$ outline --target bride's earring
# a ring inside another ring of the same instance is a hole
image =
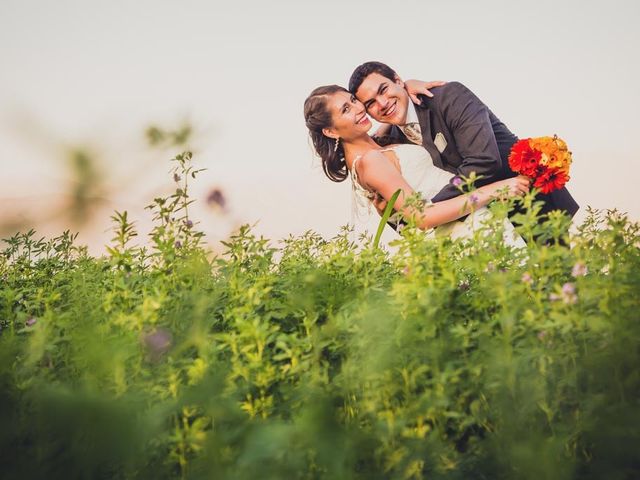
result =
[[[339,147],[339,140],[341,139],[337,138],[336,137],[335,143],[334,150],[333,148],[334,152],[338,152],[337,151]]]

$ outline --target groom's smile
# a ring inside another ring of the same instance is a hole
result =
[[[389,106],[386,108],[382,109],[382,117],[385,118],[391,116],[395,113],[397,105],[397,99],[396,101],[390,102]]]

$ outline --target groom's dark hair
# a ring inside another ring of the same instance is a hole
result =
[[[397,73],[387,65],[376,61],[371,61],[362,64],[355,69],[351,75],[349,82],[349,89],[354,95],[366,77],[373,73],[377,73],[393,81],[398,77]]]

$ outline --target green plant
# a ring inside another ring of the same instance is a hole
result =
[[[329,240],[313,232],[285,239],[277,247],[245,225],[224,242],[225,252],[211,259],[189,214],[188,178],[197,176],[188,151],[174,158],[176,192],[149,205],[154,217],[150,249],[132,245],[137,233],[126,211],[113,214],[114,236],[103,258],[90,257],[69,232],[51,240],[36,239],[34,230],[6,239],[0,258],[0,461],[7,478],[328,478],[332,479],[421,478],[634,478],[638,473],[640,326],[640,227],[618,211],[592,211],[574,235],[566,236],[567,218],[553,214],[541,225],[534,196],[524,197],[519,229],[530,244],[524,252],[510,249],[501,242],[501,220],[513,205],[505,201],[493,204],[494,220],[469,241],[427,236],[408,222],[393,254],[378,246],[379,235],[352,241],[348,227]]]

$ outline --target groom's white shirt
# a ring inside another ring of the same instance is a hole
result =
[[[420,133],[422,133],[415,105],[411,99],[409,99],[410,109],[408,106],[407,110],[407,114],[405,122],[405,124],[417,123],[420,131]]]
[[[404,125],[399,125],[399,128],[402,132],[412,143],[422,144],[422,132],[416,109],[414,104],[409,98],[409,104],[407,108],[407,113]],[[416,132],[419,136],[418,138],[412,138],[412,136],[408,135],[405,129],[407,125],[412,125],[414,133],[413,136],[415,136]]]

